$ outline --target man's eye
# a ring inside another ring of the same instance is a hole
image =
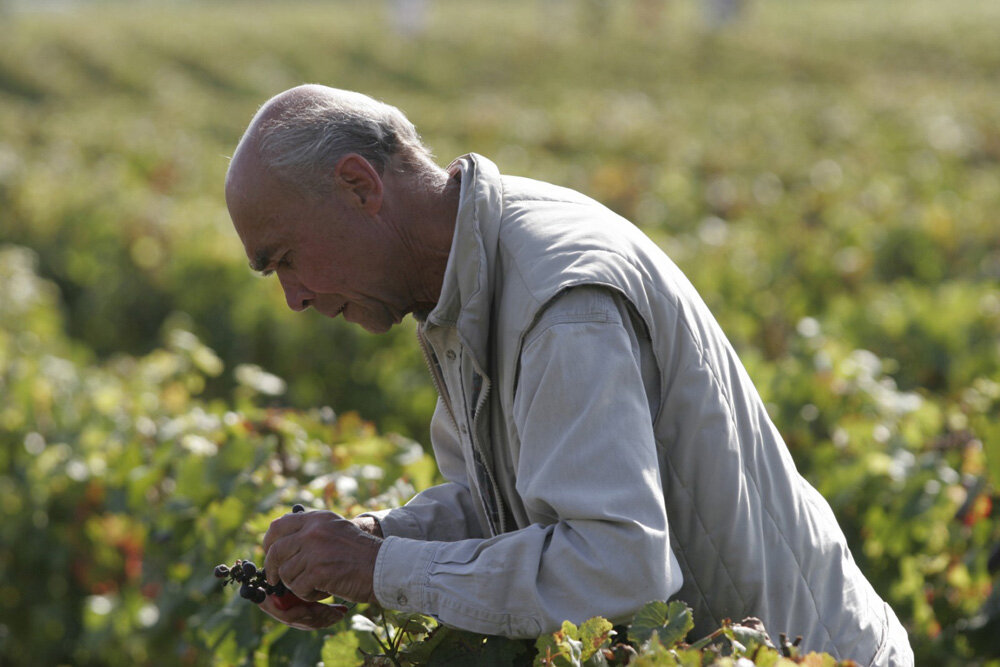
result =
[[[292,253],[289,252],[282,256],[278,263],[279,267],[289,268],[292,264]]]

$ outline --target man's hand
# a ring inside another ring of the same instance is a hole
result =
[[[327,627],[340,621],[347,613],[349,607],[339,604],[326,604],[318,602],[308,602],[286,609],[281,609],[277,607],[273,596],[267,596],[264,601],[258,605],[263,611],[284,624],[297,629],[309,631]]]
[[[276,585],[279,579],[296,595],[306,601],[315,601],[333,595],[359,602],[377,602],[373,590],[374,566],[381,543],[379,525],[374,519],[364,516],[352,522],[328,510],[284,515],[272,522],[264,538],[263,546],[265,553],[264,565],[269,583]],[[260,606],[274,617],[294,627],[324,627],[342,618],[347,609],[337,610],[340,605],[303,605],[287,610],[278,610],[270,599]],[[340,615],[329,621],[336,613]]]

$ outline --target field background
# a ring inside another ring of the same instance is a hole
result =
[[[639,224],[687,271],[743,357],[801,469],[833,504],[862,568],[908,627],[920,664],[1000,664],[996,489],[1000,474],[1000,3],[965,0],[759,0],[735,23],[711,30],[696,3],[674,0],[658,15],[640,14],[639,3],[437,0],[421,31],[401,31],[385,2],[0,3],[0,663],[5,665],[284,664],[326,651],[327,665],[349,627],[308,638],[287,633],[217,586],[209,571],[217,563],[250,556],[268,521],[296,501],[346,512],[398,503],[436,478],[432,462],[420,454],[434,397],[408,321],[386,336],[371,337],[339,321],[287,311],[277,282],[253,276],[229,222],[221,192],[228,157],[258,104],[283,89],[308,81],[359,90],[403,108],[443,164],[470,150],[489,156],[505,171],[579,188]]]

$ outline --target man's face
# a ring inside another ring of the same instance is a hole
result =
[[[243,165],[233,170],[226,190],[227,206],[252,267],[265,274],[276,273],[289,306],[295,312],[311,307],[330,318],[340,315],[374,333],[384,332],[401,320],[411,307],[406,281],[402,272],[403,256],[398,238],[380,217],[368,215],[334,191],[320,196],[304,196],[253,165]]]

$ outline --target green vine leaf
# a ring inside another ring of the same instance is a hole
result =
[[[734,640],[745,646],[745,653],[751,653],[759,646],[774,648],[769,636],[766,631],[762,622],[756,618],[751,617],[743,620],[738,623],[734,623],[730,627]]]
[[[319,633],[308,633],[304,638],[303,633],[288,630],[272,644],[268,656],[268,667],[313,667],[321,658],[324,642],[324,636]]]
[[[582,644],[582,649],[581,660],[588,661],[602,648],[608,646],[614,633],[612,624],[607,619],[600,617],[595,617],[586,621],[579,627],[578,638]]]
[[[581,667],[583,644],[578,638],[579,632],[578,628],[571,621],[564,621],[561,630],[540,637],[536,643],[537,654],[534,663],[534,667]]]
[[[339,633],[326,637],[322,648],[321,655],[322,660],[325,665],[342,665],[355,664],[359,657],[358,651],[359,643],[357,635],[352,632],[339,632]]]
[[[668,602],[652,601],[643,606],[636,615],[629,634],[641,644],[647,643],[655,632],[664,646],[670,648],[683,641],[687,635],[694,627],[693,610],[681,601]]]
[[[417,665],[426,665],[430,667],[458,667],[462,665],[481,664],[481,655],[484,650],[485,635],[460,630],[443,626],[439,626],[428,634],[424,640],[401,646],[400,656],[406,664]]]

